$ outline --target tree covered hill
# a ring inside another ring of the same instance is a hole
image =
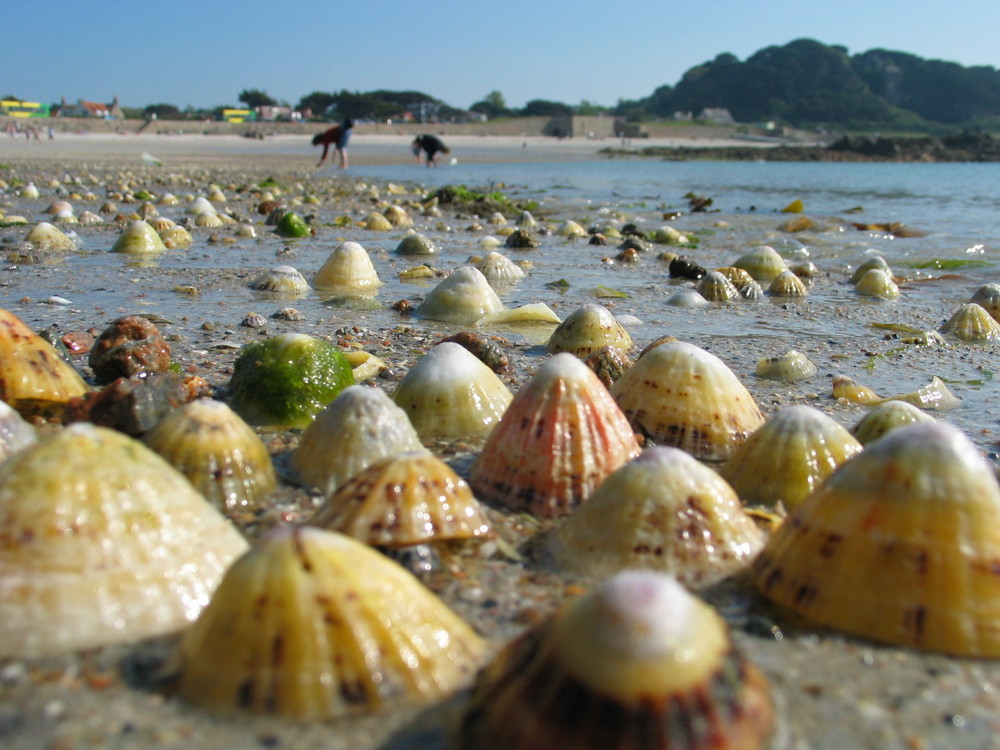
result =
[[[762,49],[742,62],[730,53],[720,54],[713,60],[689,69],[675,86],[662,85],[647,98],[620,102],[615,113],[635,118],[672,116],[677,112],[697,114],[705,108],[726,108],[738,122],[778,121],[801,127],[825,127],[866,129],[958,127],[1000,127],[1000,71],[986,66],[967,68],[952,62],[926,60],[911,54],[877,49],[851,56],[845,48],[800,38],[783,46],[773,46]]]

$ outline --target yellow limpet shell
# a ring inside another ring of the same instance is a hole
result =
[[[361,222],[362,226],[369,230],[376,231],[390,231],[393,227],[392,223],[382,214],[378,212],[370,212]]]
[[[870,639],[962,656],[1000,657],[1000,577],[996,571],[1000,552],[1000,488],[992,469],[958,428],[943,422],[911,424],[889,432],[842,466],[779,527],[753,566],[754,583],[766,597],[815,622]]]
[[[964,305],[949,318],[940,328],[941,333],[950,334],[963,341],[1000,341],[1000,323],[983,307],[976,303],[971,302]]]
[[[309,525],[343,533],[373,546],[394,547],[472,538],[485,538],[491,535],[490,524],[468,484],[445,462],[422,448],[417,451],[384,458],[370,465],[343,484],[326,502],[309,521]]]
[[[161,231],[160,236],[166,248],[178,248],[182,249],[190,247],[194,241],[193,237],[186,228],[179,226],[174,226]]]
[[[837,375],[832,379],[831,388],[831,396],[836,399],[843,399],[851,403],[865,405],[874,405],[884,401],[872,389],[845,375]]]
[[[347,293],[359,293],[364,292],[373,293],[382,285],[370,256],[361,244],[353,241],[344,241],[333,251],[316,274],[313,281],[314,287],[319,290]]]
[[[630,568],[654,569],[674,574],[680,582],[689,587],[710,585],[745,567],[762,548],[766,537],[746,512],[735,492],[717,473],[678,448],[651,447],[607,477],[586,503],[576,509],[556,531],[555,558],[561,568],[599,578]]]
[[[783,409],[774,415],[735,449],[718,472],[734,489],[744,504],[776,505],[780,503],[789,509],[797,506],[840,465],[862,450],[860,442],[830,417],[814,407],[806,405],[794,405]]]
[[[423,449],[420,439],[404,411],[381,389],[355,385],[346,388],[321,412],[303,434],[298,447],[289,459],[290,466],[304,485],[317,487],[328,497],[347,481],[381,458]]]
[[[393,395],[394,402],[406,413],[421,439],[485,437],[501,419],[514,396],[495,373],[468,350],[459,344],[451,342],[443,342],[436,345],[418,360],[398,385]]]
[[[131,222],[127,225],[111,248],[112,252],[132,254],[146,254],[166,251],[166,247],[160,237],[152,227],[145,221],[139,219]]]
[[[668,575],[651,571],[628,571],[617,574],[588,593],[569,601],[554,615],[508,644],[478,677],[457,732],[457,747],[481,750],[541,750],[546,747],[591,750],[602,748],[736,748],[754,750],[763,747],[775,720],[767,678],[731,644],[724,623],[711,607],[692,595]]]
[[[207,211],[197,214],[194,220],[194,224],[199,227],[206,228],[213,228],[220,227],[227,223],[224,219],[222,215],[213,210]]]
[[[25,417],[36,416],[58,416],[71,399],[85,395],[90,389],[73,367],[63,361],[53,346],[33,331],[21,320],[9,311],[0,308],[0,398]]]
[[[818,372],[817,366],[804,355],[796,350],[790,350],[784,354],[773,357],[762,358],[756,363],[755,375],[762,378],[794,382],[810,378]]]
[[[397,205],[389,205],[384,209],[383,214],[392,226],[400,228],[407,228],[413,226],[413,221],[404,208]]]
[[[223,402],[210,399],[198,399],[170,412],[143,436],[143,442],[186,476],[207,499],[222,510],[251,510],[257,508],[262,500],[278,487],[278,483],[270,455],[262,440],[245,421]]]
[[[859,294],[887,299],[894,299],[900,295],[900,290],[890,274],[878,268],[874,268],[865,272],[855,285],[855,289]]]
[[[605,346],[613,346],[625,352],[631,348],[633,343],[630,335],[607,308],[593,303],[587,303],[578,308],[565,319],[553,332],[546,345],[546,351],[552,353],[569,352],[582,359]]]
[[[707,300],[713,302],[726,302],[740,298],[740,293],[729,279],[719,271],[710,271],[698,281],[696,289]]]
[[[484,275],[476,267],[467,266],[455,270],[435,286],[416,309],[415,314],[420,317],[449,322],[471,324],[484,317],[502,311],[504,307],[499,297]]]
[[[363,712],[373,713],[391,704],[431,703],[449,696],[472,679],[484,656],[484,643],[474,631],[410,573],[372,548],[345,535],[308,527],[282,527],[268,534],[230,568],[205,611],[185,634],[180,648],[179,693],[187,701],[209,711],[266,713],[304,720],[324,720]]]
[[[979,287],[969,300],[969,302],[978,304],[986,310],[995,319],[1000,319],[1000,284],[991,282]]]
[[[657,444],[679,447],[700,460],[721,461],[765,420],[752,397],[733,372],[715,355],[686,342],[670,341],[646,350],[611,388],[611,392],[634,428]]]
[[[738,258],[732,265],[746,271],[757,281],[770,281],[787,269],[787,264],[777,251],[772,246],[762,245],[751,250]]]
[[[76,245],[71,238],[51,223],[42,221],[35,225],[25,236],[25,240],[31,243],[34,248],[39,251],[71,252],[77,250]]]
[[[863,417],[851,427],[850,431],[861,444],[865,445],[876,440],[892,430],[916,422],[931,422],[933,418],[917,406],[906,401],[898,400],[887,400],[875,406]]]
[[[808,295],[808,291],[802,279],[797,276],[790,270],[783,270],[776,276],[775,276],[769,285],[768,292],[771,296],[780,297],[804,297]]]
[[[577,222],[573,220],[565,220],[557,227],[555,233],[559,236],[571,239],[583,237],[587,235],[586,230]]]
[[[882,256],[873,256],[859,265],[852,274],[848,282],[853,285],[857,285],[870,270],[880,270],[891,282],[893,274],[891,268]]]
[[[641,451],[627,420],[596,375],[580,359],[569,353],[560,353],[549,358],[530,381],[519,390],[500,423],[491,433],[472,469],[470,483],[479,497],[519,510],[524,509],[542,518],[564,515],[586,500],[608,475]]]
[[[198,615],[229,564],[247,548],[242,536],[173,467],[138,441],[119,432],[87,423],[76,423],[17,453],[0,466],[0,657],[32,657],[134,641],[179,630]]]

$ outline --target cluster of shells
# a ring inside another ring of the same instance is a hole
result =
[[[463,343],[444,340],[425,349],[392,389],[371,383],[384,368],[300,333],[275,337],[281,356],[243,350],[224,398],[196,398],[172,410],[139,439],[83,421],[39,432],[23,418],[56,419],[92,388],[50,345],[10,312],[0,317],[0,656],[36,658],[161,636],[177,640],[171,689],[182,700],[208,712],[275,714],[302,720],[323,720],[464,697],[453,740],[461,748],[627,747],[624,738],[642,734],[648,746],[766,747],[778,715],[766,676],[731,639],[724,619],[697,593],[727,581],[754,589],[817,631],[832,628],[859,638],[962,656],[1000,658],[999,487],[990,466],[961,430],[926,413],[955,403],[940,380],[913,394],[881,399],[859,383],[836,381],[834,396],[871,409],[848,429],[816,405],[792,405],[766,414],[738,375],[720,357],[686,340],[657,340],[638,353],[631,335],[609,308],[589,302],[561,318],[544,303],[506,309],[498,290],[524,279],[525,268],[493,249],[473,263],[453,270],[430,288],[412,315],[456,327],[526,322],[547,325],[543,359],[518,388]],[[492,645],[433,589],[433,576],[503,557],[579,583],[580,592],[515,636]],[[805,297],[816,268],[790,266],[772,247],[761,246],[712,271],[680,263],[704,303],[736,299]],[[288,264],[255,275],[248,287],[267,299],[303,299],[314,291],[370,299],[383,284],[367,249],[344,240],[310,279]],[[187,246],[193,236],[146,201],[123,218],[111,251],[144,256]],[[963,341],[997,341],[1000,286],[984,286],[940,331]],[[371,233],[405,229],[397,255],[434,257],[438,252],[403,207],[390,203],[357,222]],[[299,383],[319,380],[305,359],[335,355],[345,376],[295,405],[295,421],[280,421],[275,402],[300,398],[295,387],[272,389],[242,374]],[[186,201],[191,229],[234,226],[234,236],[253,238],[253,226],[214,206],[228,199],[220,187]],[[816,377],[817,367],[793,350],[758,361],[755,377],[791,383]],[[891,299],[901,294],[890,270],[875,262],[848,281],[860,295]],[[42,221],[24,239],[38,253],[76,252],[80,244],[54,225]],[[263,190],[253,195],[268,222],[297,232],[295,205]],[[301,430],[279,466],[261,437],[269,426]],[[284,517],[274,509],[289,486],[308,492],[316,507]],[[459,471],[447,462],[442,440],[476,445],[474,460]],[[540,530],[519,551],[505,535],[513,522]],[[551,232],[566,242],[588,235],[579,224],[566,221]],[[534,217],[522,214],[507,238],[538,231]],[[272,375],[268,357],[304,368]],[[661,242],[682,245],[688,238],[662,230]],[[93,379],[107,382],[101,363],[91,357]],[[73,209],[51,205],[64,226]],[[116,200],[137,201],[126,188]]]

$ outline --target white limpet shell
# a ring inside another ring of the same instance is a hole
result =
[[[773,357],[762,358],[756,363],[755,376],[763,378],[791,382],[795,382],[808,379],[814,376],[818,371],[817,367],[803,354],[795,350],[790,350],[784,354]]]
[[[201,196],[193,199],[186,208],[186,213],[194,215],[199,215],[206,212],[216,213],[216,208],[208,198]]]
[[[86,226],[91,226],[104,223],[104,220],[97,214],[89,210],[84,210],[79,217],[79,224]]]
[[[418,360],[398,385],[392,399],[406,413],[421,439],[483,437],[492,430],[501,419],[514,396],[495,373],[468,350],[459,344],[451,342],[443,342],[436,345]]]
[[[504,415],[504,419],[490,435],[472,469],[470,483],[478,496],[516,510],[526,510],[541,518],[565,515],[588,498],[607,476],[639,453],[640,449],[629,423],[594,372],[571,353],[560,353],[549,358],[530,381],[520,389]]]
[[[719,470],[720,474],[736,492],[744,504],[774,506],[780,504],[789,509],[796,507],[839,466],[862,450],[860,442],[830,417],[814,407],[806,405],[793,405],[785,408],[775,414],[736,448]]]
[[[20,450],[34,444],[38,441],[38,434],[34,426],[22,418],[20,414],[4,401],[0,401],[0,461],[4,461],[10,456]]]
[[[503,310],[485,316],[474,323],[474,327],[480,328],[501,325],[534,324],[545,324],[558,325],[561,321],[557,314],[544,303],[529,303],[518,307]]]
[[[654,442],[681,448],[700,460],[722,461],[750,434],[764,423],[764,418],[752,397],[733,372],[715,355],[686,342],[668,341],[645,351],[611,388],[611,392],[634,428]]]
[[[198,491],[218,508],[229,511],[254,510],[278,485],[271,457],[261,438],[225,403],[210,399],[198,399],[170,412],[143,436],[143,442],[187,477]]]
[[[570,239],[585,237],[587,234],[586,230],[577,222],[573,220],[564,220],[557,228],[555,233],[559,236]]]
[[[167,249],[157,232],[143,219],[131,221],[120,234],[111,249],[111,252],[131,254],[146,254],[162,252]]]
[[[949,334],[962,341],[977,342],[989,341],[994,342],[1000,340],[1000,323],[983,307],[976,303],[971,302],[964,305],[949,318],[940,328],[941,333]]]
[[[160,236],[166,248],[180,248],[182,249],[190,247],[194,242],[194,238],[186,228],[178,225],[175,225],[160,232]]]
[[[508,257],[496,251],[490,251],[476,264],[476,268],[481,271],[488,281],[492,284],[513,282],[522,279],[525,275],[524,270]]]
[[[765,746],[774,724],[774,711],[767,679],[731,644],[725,625],[714,609],[689,593],[672,577],[652,570],[621,572],[563,605],[555,614],[509,643],[478,676],[457,731],[457,747],[481,750],[540,750],[545,747],[596,750],[600,748],[663,748],[759,750]]]
[[[625,352],[631,348],[633,343],[630,335],[607,308],[593,303],[587,303],[574,310],[553,332],[546,345],[546,350],[550,353],[569,352],[582,359],[605,346],[613,346]]]
[[[900,289],[888,272],[877,268],[872,268],[864,273],[855,285],[855,289],[859,294],[886,299],[894,299],[900,295]]]
[[[78,249],[72,239],[51,223],[42,221],[35,225],[25,236],[25,241],[30,242],[36,250],[44,252],[52,251],[59,252],[70,252]]]
[[[522,210],[515,221],[517,227],[532,228],[537,226],[538,222],[530,211],[526,210]]]
[[[33,657],[138,640],[179,630],[200,613],[228,565],[248,547],[240,534],[198,493],[181,473],[139,442],[119,432],[85,423],[75,423],[11,457],[0,466],[0,613],[0,656]]]
[[[449,322],[471,324],[488,315],[500,312],[504,307],[499,297],[484,275],[476,267],[466,266],[454,271],[435,286],[416,309],[415,314],[420,317]]]
[[[754,583],[766,597],[814,622],[870,639],[963,656],[1000,658],[1000,577],[996,571],[1000,552],[1000,488],[991,466],[957,427],[937,421],[903,426],[873,442],[834,473],[776,531],[753,566]]]
[[[304,276],[294,267],[287,265],[280,265],[266,271],[251,281],[248,286],[255,290],[269,292],[287,298],[300,298],[308,295],[310,288]]]
[[[163,233],[167,230],[179,226],[172,220],[163,216],[159,216],[146,221],[157,233],[161,234],[161,239]]]
[[[949,410],[960,405],[962,400],[952,394],[945,383],[939,377],[934,376],[930,383],[912,392],[891,397],[891,400],[898,400],[910,403],[923,409],[941,411]]]
[[[745,270],[757,281],[770,281],[779,275],[782,271],[787,270],[787,264],[777,251],[771,246],[763,245],[755,248],[741,256],[733,262],[733,266]]]
[[[1000,320],[1000,284],[991,282],[984,285],[977,289],[968,302],[977,304],[986,309],[989,314],[996,319]]]
[[[382,458],[423,449],[422,443],[405,412],[381,389],[355,385],[346,388],[319,414],[302,435],[299,445],[290,458],[289,465],[303,484],[319,488],[325,496],[332,495],[342,484]]]
[[[353,241],[344,241],[329,256],[314,277],[313,284],[317,290],[347,293],[373,293],[382,285],[370,256],[361,244]]]
[[[194,224],[199,227],[206,228],[215,228],[223,226],[227,223],[223,218],[223,216],[213,210],[200,213],[195,217]]]
[[[503,245],[503,242],[497,237],[490,235],[485,235],[477,242],[480,248],[487,251],[492,251]],[[480,270],[484,270],[481,267]]]
[[[215,713],[249,712],[273,714],[303,720],[321,720],[361,713],[375,713],[389,705],[433,703],[464,687],[474,676],[485,654],[485,642],[457,615],[407,571],[367,545],[345,535],[305,526],[280,528],[266,535],[230,568],[203,613],[184,635],[179,652],[179,695],[189,702]]]
[[[441,459],[422,448],[417,451],[386,457],[368,466],[346,482],[332,494],[309,521],[309,525],[343,533],[375,547],[398,547],[458,540],[483,539],[492,536],[490,525],[481,506],[466,481]]]
[[[632,568],[655,569],[675,575],[680,582],[689,587],[708,586],[748,565],[764,545],[765,535],[745,511],[737,494],[717,473],[678,448],[651,447],[607,477],[586,503],[576,509],[556,531],[554,554],[560,568],[598,578]]]
[[[666,299],[665,304],[675,307],[691,309],[695,309],[709,306],[711,303],[701,294],[693,289],[685,288],[674,293]]]
[[[932,417],[915,405],[905,401],[897,400],[889,400],[875,406],[851,427],[850,431],[863,446],[876,440],[894,429],[916,422],[928,422],[935,421]]]

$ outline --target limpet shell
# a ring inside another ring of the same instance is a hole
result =
[[[556,235],[569,239],[573,239],[583,237],[587,235],[586,230],[577,222],[573,220],[564,220],[556,229]]]
[[[416,451],[383,458],[373,463],[347,481],[330,496],[308,523],[313,526],[343,533],[375,547],[395,547],[491,536],[490,524],[468,484],[446,463],[421,447]]]
[[[402,238],[396,248],[396,252],[401,255],[432,255],[438,253],[438,247],[426,236],[417,232],[411,232]]]
[[[398,385],[392,397],[394,401],[407,415],[422,440],[434,438],[465,438],[485,436],[500,420],[514,396],[492,370],[460,344],[443,341],[432,348],[418,360]]]
[[[382,213],[376,212],[370,212],[361,222],[362,226],[371,231],[389,231],[393,229],[393,225]]]
[[[380,459],[422,449],[420,439],[404,411],[381,389],[354,385],[346,388],[321,412],[303,434],[298,447],[289,458],[289,464],[303,485],[318,487],[326,497],[331,495],[346,481]]]
[[[476,268],[481,271],[491,285],[496,284],[508,283],[519,280],[525,276],[524,270],[508,257],[496,251],[490,251],[476,264]]]
[[[874,405],[880,403],[883,399],[876,394],[872,389],[845,375],[836,375],[831,381],[831,396],[836,399],[843,399],[851,403],[865,405]]]
[[[737,494],[718,474],[678,448],[651,447],[607,477],[586,503],[575,510],[555,532],[555,559],[561,568],[599,578],[630,568],[654,569],[674,574],[686,586],[707,586],[745,567],[764,545],[765,535],[745,512]]]
[[[504,307],[499,297],[482,273],[474,267],[466,266],[456,270],[446,277],[431,290],[421,304],[416,307],[415,314],[420,317],[449,322],[471,324],[488,315],[500,312]]]
[[[1000,323],[983,307],[976,303],[967,303],[952,315],[940,328],[941,333],[949,334],[963,341],[1000,341]]]
[[[457,731],[457,747],[472,750],[541,750],[551,748],[594,750],[601,748],[736,748],[754,750],[763,747],[775,720],[767,678],[731,644],[724,624],[715,611],[665,574],[649,571],[626,571],[607,580],[587,594],[571,600],[555,614],[508,644],[478,676]]]
[[[607,346],[612,346],[626,352],[633,346],[631,336],[608,309],[598,304],[586,303],[575,310],[553,331],[546,345],[546,350],[550,353],[568,352],[580,358],[585,358],[595,351]]]
[[[393,226],[399,228],[407,228],[413,226],[413,221],[405,209],[397,205],[389,205],[382,211],[383,215],[389,222]]]
[[[855,285],[855,289],[859,294],[886,299],[894,299],[900,295],[900,290],[890,274],[880,269],[874,268],[867,271]]]
[[[346,293],[374,292],[382,285],[370,256],[361,244],[351,241],[344,241],[333,251],[316,274],[312,284],[319,290]]]
[[[924,409],[944,411],[957,407],[962,400],[954,396],[943,381],[935,375],[930,383],[912,392],[891,397],[895,400],[899,400],[907,402]]]
[[[995,565],[1000,556],[1000,489],[992,469],[961,431],[945,422],[904,425],[871,444],[827,479],[776,531],[752,567],[755,584],[765,596],[812,621],[870,639],[963,656],[1000,657],[1000,582]]]
[[[803,354],[795,350],[790,350],[784,354],[779,356],[763,358],[757,361],[755,373],[757,377],[788,382],[796,382],[813,377],[818,371],[817,367]]]
[[[1000,284],[994,283],[989,283],[979,287],[969,300],[970,303],[975,303],[986,309],[989,314],[995,319],[1000,319]]]
[[[787,264],[777,251],[772,246],[763,245],[755,248],[739,257],[732,265],[747,271],[757,281],[770,281],[787,269]]]
[[[717,271],[710,271],[699,280],[696,289],[707,300],[711,302],[727,302],[740,297],[739,292],[726,276]]]
[[[470,483],[479,497],[519,510],[524,509],[542,518],[564,515],[586,500],[609,474],[639,453],[640,449],[627,420],[596,375],[579,359],[568,352],[550,356],[531,380],[518,391],[500,423],[490,434],[472,469]]]
[[[172,467],[141,443],[117,431],[77,422],[16,454],[0,466],[0,656],[24,658],[134,641],[179,630],[199,614],[229,563],[247,548],[242,536]]]
[[[42,221],[35,225],[25,236],[25,241],[30,242],[36,251],[43,252],[71,252],[77,249],[76,245],[71,238],[51,223]]]
[[[0,308],[0,398],[23,416],[58,416],[71,399],[85,395],[88,391],[88,387],[76,370],[61,358],[55,348],[11,312]]]
[[[702,295],[694,289],[685,288],[677,291],[666,299],[665,304],[670,306],[688,309],[695,309],[709,306],[711,303]]]
[[[850,431],[862,445],[866,445],[881,437],[892,430],[916,422],[929,422],[934,421],[932,417],[915,405],[902,400],[888,400],[875,406],[851,427]]]
[[[368,546],[345,535],[307,527],[282,527],[265,536],[230,568],[202,615],[186,632],[180,647],[179,696],[208,711],[266,713],[306,720],[320,720],[379,710],[393,703],[429,703],[442,699],[471,681],[484,655],[484,643],[474,631],[407,571]]]
[[[301,273],[295,268],[289,265],[279,265],[264,272],[251,281],[248,286],[254,290],[270,292],[281,297],[296,298],[306,296],[310,290],[309,284]]]
[[[120,234],[111,249],[111,252],[131,254],[144,254],[162,252],[167,249],[160,237],[152,227],[142,219],[131,221]]]
[[[804,297],[808,295],[808,291],[805,284],[802,279],[789,270],[782,270],[778,275],[773,278],[768,288],[768,292],[771,296],[780,297]]]
[[[881,256],[874,256],[861,263],[854,271],[847,282],[853,285],[857,285],[870,270],[879,270],[892,281],[893,273],[887,261]]]
[[[862,446],[847,430],[821,411],[808,405],[793,405],[785,408],[775,414],[736,448],[719,470],[720,475],[732,486],[744,504],[776,505],[780,503],[786,508],[795,508],[839,466],[862,450]]]
[[[700,460],[723,461],[736,446],[764,422],[764,418],[752,397],[736,376],[719,358],[687,342],[671,341],[659,345],[643,353],[636,362],[611,388],[611,392],[634,428],[655,443],[679,447]]]
[[[210,399],[198,399],[170,412],[143,436],[143,442],[186,476],[203,496],[222,510],[254,510],[263,499],[277,488],[277,480],[269,452],[259,436],[225,403]]]
[[[0,462],[4,461],[12,454],[37,442],[38,435],[35,427],[22,418],[20,414],[4,401],[0,401]]]
[[[194,238],[186,228],[179,226],[174,226],[166,229],[159,234],[166,248],[178,248],[182,249],[190,247],[194,243]]]

